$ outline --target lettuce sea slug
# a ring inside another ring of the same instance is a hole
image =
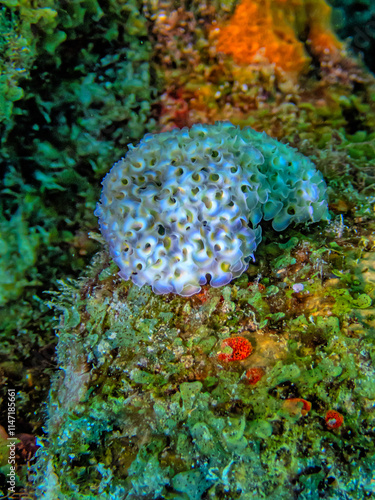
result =
[[[156,294],[173,293],[188,296],[198,293],[210,274],[210,286],[218,287],[226,284],[246,270],[261,238],[260,222],[271,220],[275,231],[282,231],[292,223],[328,219],[325,180],[310,160],[290,147],[281,143],[264,133],[259,133],[248,127],[241,129],[227,122],[211,125],[195,125],[191,128],[178,129],[154,135],[148,133],[136,147],[130,146],[126,157],[116,163],[104,179],[102,196],[94,214],[99,218],[100,229],[109,246],[111,256],[120,269],[120,276],[127,281],[130,277],[138,287],[148,283]]]

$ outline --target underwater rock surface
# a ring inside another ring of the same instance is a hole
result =
[[[222,289],[205,286],[200,294],[187,298],[174,295],[157,296],[146,286],[141,288],[117,278],[113,264],[108,268],[106,252],[96,263],[87,279],[78,286],[66,284],[55,305],[64,311],[60,321],[58,351],[59,373],[55,376],[50,396],[48,426],[49,444],[39,450],[36,471],[37,498],[111,499],[246,499],[251,497],[276,499],[336,497],[347,494],[354,499],[363,499],[372,489],[371,477],[375,472],[373,432],[375,391],[373,386],[375,350],[373,339],[374,325],[371,306],[375,287],[374,271],[363,274],[356,261],[363,253],[373,262],[375,240],[357,238],[333,223],[322,235],[301,234],[293,230],[278,243],[263,244],[257,271],[267,278],[256,278],[253,269]],[[341,415],[344,421],[334,420],[332,415]]]

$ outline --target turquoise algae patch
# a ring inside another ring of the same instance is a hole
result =
[[[102,196],[94,214],[99,218],[100,229],[109,246],[111,256],[120,269],[120,276],[126,280],[131,279],[138,287],[148,283],[156,294],[173,293],[188,296],[198,293],[207,280],[207,274],[211,275],[210,284],[214,287],[222,286],[244,273],[261,239],[261,221],[271,221],[275,231],[282,231],[292,223],[315,222],[329,219],[326,195],[326,185],[322,175],[311,161],[294,149],[248,127],[241,129],[228,122],[219,122],[214,125],[196,124],[191,129],[185,128],[153,135],[148,133],[136,147],[130,146],[126,157],[116,163],[104,179]]]

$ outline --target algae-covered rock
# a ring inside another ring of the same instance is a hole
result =
[[[270,249],[277,260],[279,252],[289,251],[296,262],[287,264],[284,273],[255,286],[247,273],[239,283],[224,288],[227,301],[221,294],[222,290],[205,287],[201,295],[186,298],[174,295],[157,296],[146,286],[140,288],[116,278],[116,270],[108,271],[105,259],[99,259],[87,279],[79,285],[64,288],[64,296],[56,297],[53,302],[63,313],[59,328],[58,361],[60,370],[54,378],[50,396],[48,426],[48,444],[39,450],[35,473],[35,486],[39,498],[48,498],[57,491],[62,498],[89,498],[93,491],[100,491],[101,498],[136,499],[178,498],[200,500],[206,498],[246,498],[255,491],[273,498],[287,498],[299,491],[316,499],[326,490],[334,498],[330,478],[335,478],[337,492],[349,491],[352,498],[363,498],[353,485],[352,477],[366,485],[368,457],[375,452],[370,439],[374,411],[369,403],[373,397],[370,380],[374,377],[374,368],[363,355],[363,350],[374,351],[372,340],[351,333],[350,326],[360,322],[363,290],[373,297],[365,283],[354,288],[347,285],[356,277],[350,262],[343,270],[344,281],[323,279],[315,271],[313,256],[331,248],[329,228],[322,239],[305,237],[303,243],[295,240]],[[220,357],[223,340],[239,334],[251,342],[254,351],[244,359],[231,361]],[[328,428],[324,419],[329,410],[340,411],[345,422],[337,429]],[[261,367],[264,376],[252,386],[244,374],[252,367]],[[271,277],[272,262],[265,248],[258,267]],[[338,254],[327,255],[324,274],[328,277]],[[338,247],[344,253],[349,241],[336,239]],[[275,320],[269,315],[283,313],[282,319]],[[302,282],[304,286],[294,290],[293,284]],[[265,306],[253,308],[255,294],[258,305]],[[348,301],[357,308],[348,311]],[[365,405],[368,413],[362,414],[360,410]],[[227,309],[228,298],[234,308]]]
[[[0,3],[0,162],[2,166],[0,180],[0,321],[2,397],[6,397],[6,388],[10,383],[17,389],[19,422],[23,422],[17,432],[40,434],[43,426],[44,402],[47,396],[50,376],[54,369],[54,349],[53,314],[46,304],[46,290],[57,291],[57,280],[78,277],[99,247],[87,234],[96,226],[93,210],[99,195],[99,180],[109,165],[121,156],[127,144],[140,138],[156,126],[150,111],[156,95],[157,82],[151,80],[151,46],[147,38],[146,20],[142,13],[142,2],[135,0],[125,2],[88,0],[61,1],[57,0],[7,0]],[[20,454],[20,467],[26,470],[24,454]],[[21,366],[15,377],[10,366]],[[99,346],[104,351],[104,342]]]

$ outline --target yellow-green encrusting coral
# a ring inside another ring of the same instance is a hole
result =
[[[207,273],[211,276],[210,284],[215,287],[223,286],[245,271],[261,238],[260,222],[271,220],[274,230],[282,231],[292,223],[328,219],[325,182],[322,175],[308,158],[265,134],[247,127],[242,130],[228,122],[219,122],[215,125],[200,125],[155,135],[147,134],[137,147],[131,148],[126,157],[117,163],[104,179],[101,201],[96,210],[102,232],[109,245],[111,255],[120,269],[120,276],[126,280],[130,278],[139,286],[149,283],[157,294],[173,292],[187,297],[197,293],[207,281]]]

